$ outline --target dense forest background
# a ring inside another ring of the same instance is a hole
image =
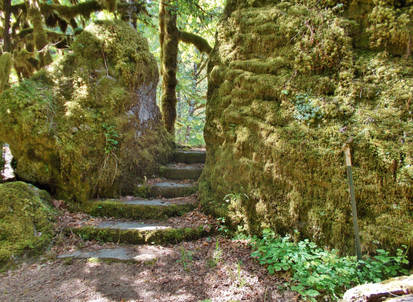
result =
[[[208,55],[201,52],[191,44],[179,43],[177,76],[178,82],[176,89],[177,102],[176,143],[193,146],[204,146],[203,130],[205,123],[205,110],[207,86],[207,72]],[[102,0],[102,6],[98,8],[79,7],[79,10],[90,10],[90,12],[69,13],[74,15],[65,20],[53,20],[53,15],[48,16],[46,22],[52,25],[47,33],[50,43],[37,54],[36,62],[31,57],[31,64],[27,61],[31,55],[21,50],[15,57],[17,61],[21,61],[12,70],[9,81],[10,86],[16,84],[21,76],[28,76],[37,68],[55,59],[65,51],[58,47],[68,46],[62,37],[66,36],[69,40],[78,31],[97,19],[110,19],[114,17],[115,13],[102,9],[106,6]],[[183,1],[177,4],[181,6],[177,20],[177,24],[180,30],[192,32],[206,39],[213,46],[215,30],[218,21],[218,17],[223,10],[224,1],[212,1],[204,0],[196,4],[192,1]],[[155,1],[147,1],[140,3],[135,0],[136,6],[131,6],[136,14],[134,22],[138,30],[148,39],[151,51],[155,56],[159,66],[160,62],[159,21],[159,3]],[[25,33],[18,28],[25,25],[21,20],[25,14],[19,15],[12,14],[12,32],[23,41]],[[69,6],[80,3],[76,1],[62,0],[64,1],[39,1],[40,6],[43,3]],[[10,6],[15,7],[24,5],[26,1],[18,0],[12,0]],[[161,87],[159,83],[158,94],[158,105],[160,105]],[[7,65],[3,67],[3,72],[8,69]],[[139,10],[144,6],[144,11]],[[69,24],[64,25],[67,20]],[[20,48],[17,44],[13,46]]]

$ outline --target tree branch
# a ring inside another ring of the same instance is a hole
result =
[[[43,15],[48,16],[55,12],[61,17],[69,20],[80,15],[85,17],[89,17],[91,13],[103,10],[105,7],[100,4],[99,1],[93,0],[88,1],[69,6],[65,5],[42,3],[40,5],[40,10]],[[143,1],[136,1],[138,2],[126,3],[119,3],[117,7],[119,11],[123,9],[135,8],[135,11],[142,12],[146,12]],[[21,11],[26,11],[27,8],[25,3],[20,3],[22,4],[13,5],[10,10],[16,15]]]
[[[209,54],[212,50],[212,48],[207,41],[207,40],[195,34],[183,31],[179,31],[179,38],[181,42],[193,44],[201,53],[205,53]]]
[[[55,46],[60,49],[63,48],[68,48],[70,43],[69,42],[72,36],[64,34],[49,30],[45,30],[45,32],[48,38],[48,41],[56,44]],[[26,39],[27,36],[33,34],[33,28],[25,28],[16,35],[15,38],[19,39],[19,41]]]

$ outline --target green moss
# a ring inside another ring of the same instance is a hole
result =
[[[114,12],[116,10],[118,2],[117,0],[99,0],[100,5],[106,9],[111,12]]]
[[[132,194],[137,182],[146,175],[153,175],[158,169],[159,163],[167,160],[172,151],[172,138],[162,126],[160,114],[155,98],[158,73],[155,59],[149,52],[147,41],[126,23],[119,21],[99,21],[90,25],[77,37],[72,46],[72,50],[45,70],[15,87],[4,92],[0,97],[0,119],[5,126],[0,129],[0,140],[9,143],[17,162],[16,173],[20,178],[30,182],[46,185],[60,198],[84,201],[96,197],[115,197],[121,194]]]
[[[4,89],[8,86],[10,73],[11,72],[12,62],[12,57],[10,53],[6,52],[4,52],[0,57],[0,93],[4,91]]]
[[[37,50],[40,50],[48,44],[48,41],[46,32],[43,27],[44,22],[43,21],[43,17],[41,12],[39,3],[36,1],[29,1],[26,3],[28,14],[29,20],[30,20],[33,26],[33,42],[36,47]]]
[[[340,147],[350,136],[354,138],[352,149],[359,217],[364,252],[371,252],[380,247],[394,249],[404,244],[408,246],[413,257],[413,236],[408,226],[413,224],[412,208],[413,190],[412,164],[413,152],[411,109],[413,64],[412,56],[407,51],[406,37],[413,34],[412,28],[405,24],[405,16],[412,6],[411,2],[402,5],[391,2],[375,4],[371,1],[344,1],[342,6],[335,1],[285,1],[281,2],[236,0],[227,2],[226,17],[219,23],[216,45],[211,55],[209,69],[209,83],[205,137],[208,152],[206,164],[200,182],[202,204],[208,211],[220,216],[227,216],[236,224],[243,224],[245,229],[255,233],[269,226],[280,234],[298,230],[302,237],[311,238],[322,245],[338,248],[344,253],[352,253],[353,247],[350,204],[343,155]],[[380,17],[379,11],[384,6],[394,17]],[[246,197],[223,201],[227,194]],[[378,41],[384,33],[390,42]]]
[[[75,228],[69,229],[66,231],[75,233],[85,240],[96,240],[104,242],[117,242],[133,244],[160,244],[177,243],[183,241],[197,240],[211,233],[207,231],[202,227],[194,228],[181,228],[175,229],[171,228],[152,231],[121,230],[105,229],[99,229],[92,227],[83,227],[81,228]]]
[[[51,199],[48,193],[40,190],[33,186],[22,182],[14,182],[12,183],[0,184],[0,267],[10,264],[16,257],[26,253],[35,254],[40,253],[51,241],[54,232],[53,221],[55,214],[49,203]]]
[[[124,204],[114,201],[109,200],[105,201],[92,201],[85,204],[82,208],[83,211],[93,216],[114,217],[118,218],[141,219],[166,219],[173,216],[181,216],[194,208],[195,204],[182,204],[184,205],[175,204],[167,206],[134,205],[128,204]]]

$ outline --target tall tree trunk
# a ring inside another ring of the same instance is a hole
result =
[[[12,49],[10,32],[11,12],[11,0],[4,0],[3,2],[4,18],[3,23],[4,27],[3,36],[3,52],[0,56],[0,93],[2,93],[4,89],[8,87],[9,80],[12,63],[12,54],[11,56]],[[0,144],[0,148],[2,148],[3,144]]]
[[[3,51],[7,52],[11,52],[12,48],[11,46],[10,29],[11,9],[11,0],[4,0],[3,3],[3,8],[5,15],[4,23],[4,27],[3,40],[4,40]]]
[[[174,126],[176,118],[176,103],[177,105],[176,91],[177,79],[176,79],[179,32],[177,26],[177,15],[171,0],[165,0],[160,2],[160,11],[159,15],[160,25],[161,66],[162,86],[161,106],[163,119],[166,129],[172,134],[174,134]]]

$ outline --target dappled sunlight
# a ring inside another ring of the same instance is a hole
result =
[[[4,0],[0,8],[0,233],[0,301],[79,302],[261,302],[336,301],[343,297],[343,302],[382,300],[398,295],[396,302],[413,296],[412,277],[388,279],[408,274],[413,264],[412,213],[413,160],[412,156],[413,44],[413,0],[340,0],[164,0],[160,1],[104,0]],[[370,281],[376,285],[356,286]]]

